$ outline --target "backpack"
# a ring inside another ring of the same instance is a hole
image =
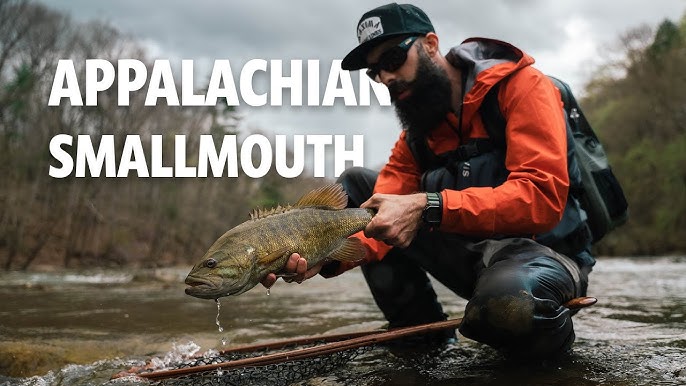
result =
[[[590,237],[593,243],[600,241],[607,233],[626,222],[628,215],[628,205],[621,186],[612,172],[604,149],[580,108],[569,86],[559,79],[549,76],[554,85],[559,89],[567,119],[567,138],[572,144],[568,146],[568,156],[573,155],[574,159],[569,159],[570,165],[577,164],[579,170],[578,183],[574,183],[570,172],[570,193],[579,200],[580,206],[586,213],[588,226],[591,233]],[[498,99],[499,82],[486,95],[480,109],[481,117],[489,137],[464,144],[449,152],[437,155],[433,153],[426,142],[426,138],[407,133],[406,141],[418,165],[424,171],[420,185],[427,191],[438,191],[447,187],[458,190],[473,186],[496,186],[505,181],[508,175],[502,173],[503,167],[495,165],[504,163],[505,143],[505,118],[500,110]],[[474,169],[481,171],[484,176],[474,175]]]
[[[584,115],[568,84],[552,76],[547,76],[559,90],[567,119],[567,131],[571,130],[571,136],[574,141],[574,152],[581,175],[581,187],[573,190],[572,194],[577,198],[588,217],[587,222],[590,228],[594,243],[602,239],[608,232],[625,223],[628,217],[628,204],[621,186],[612,171],[605,150]],[[504,136],[506,123],[498,104],[498,89],[497,84],[487,95],[483,103],[481,112],[484,125],[490,137],[494,139],[494,146],[504,146],[505,140]]]

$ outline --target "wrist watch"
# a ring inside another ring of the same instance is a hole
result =
[[[427,203],[422,213],[422,219],[425,225],[431,229],[435,229],[439,227],[441,223],[442,215],[442,197],[440,193],[430,192],[426,192],[427,199]]]

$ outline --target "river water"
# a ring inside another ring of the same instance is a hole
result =
[[[183,280],[188,268],[176,269],[50,273],[0,273],[0,385],[98,385],[147,384],[130,379],[110,381],[112,374],[145,363],[149,358],[168,363],[189,355],[245,344],[321,334],[372,330],[384,326],[383,316],[376,308],[358,268],[335,279],[314,278],[300,285],[278,282],[269,293],[260,286],[236,298],[223,298],[218,320],[223,328],[222,333],[216,324],[217,306],[214,301],[195,299],[184,294]],[[394,351],[382,346],[369,349],[343,364],[297,381],[298,385],[512,385],[686,385],[686,257],[662,257],[658,258],[601,258],[591,276],[589,295],[599,298],[597,305],[580,311],[574,318],[577,340],[572,354],[559,359],[537,363],[519,363],[504,359],[490,348],[462,337],[454,344],[437,351]],[[437,291],[450,318],[460,318],[466,303],[438,284]]]

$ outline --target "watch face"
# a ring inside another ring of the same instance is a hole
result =
[[[441,204],[440,197],[438,193],[427,193],[427,204],[422,214],[422,218],[425,223],[429,225],[439,225],[441,221],[442,213],[442,209]]]

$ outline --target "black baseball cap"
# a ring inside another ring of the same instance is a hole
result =
[[[391,3],[374,9],[364,14],[357,25],[357,34],[359,45],[347,54],[342,63],[342,70],[358,70],[367,66],[366,57],[370,50],[378,44],[391,38],[399,36],[424,35],[430,32],[435,32],[432,24],[427,15],[415,5]]]

